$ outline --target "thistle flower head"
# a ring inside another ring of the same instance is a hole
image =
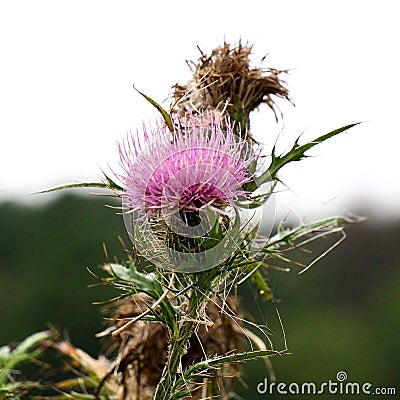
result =
[[[243,208],[243,202],[250,194],[245,191],[244,185],[252,179],[251,170],[257,159],[258,153],[244,137],[236,136],[234,132],[235,126],[226,118],[221,119],[219,115],[205,110],[203,113],[172,117],[172,131],[161,121],[152,130],[144,126],[142,138],[131,134],[119,147],[122,173],[117,176],[122,184],[123,191],[119,192],[125,207],[124,219],[127,230],[137,253],[155,265],[181,272],[197,272],[215,267],[230,256],[246,238],[245,226],[256,226],[258,221],[253,212]]]
[[[165,125],[160,122],[155,129],[148,129],[145,125],[143,131],[144,135],[141,141],[138,134],[129,136],[126,141],[119,146],[121,164],[123,171],[119,176],[124,188],[122,195],[126,200],[125,204],[130,210],[145,211],[147,216],[161,215],[159,213],[178,211],[183,213],[197,211],[208,204],[220,209],[231,203],[239,196],[245,194],[242,187],[250,178],[248,167],[255,157],[248,149],[246,141],[234,135],[233,126],[227,119],[223,123],[213,114],[208,112],[196,116],[192,114],[186,117],[175,119],[174,132],[170,132]]]

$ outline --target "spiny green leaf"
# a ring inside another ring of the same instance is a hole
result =
[[[117,264],[111,264],[110,266],[115,276],[119,279],[126,282],[129,282],[133,285],[129,287],[125,287],[126,290],[132,290],[133,293],[145,293],[156,301],[163,295],[163,288],[161,284],[161,276],[154,273],[143,273],[138,271],[133,260],[130,260],[127,267]],[[166,297],[160,304],[161,313],[160,317],[162,321],[166,323],[169,328],[173,331],[177,330],[176,313],[169,299]]]
[[[170,115],[161,105],[145,94],[140,91],[134,86],[132,87],[141,95],[152,105],[159,111],[163,118],[166,125],[170,131],[170,132],[174,132],[173,124]]]
[[[35,192],[32,194],[37,194],[48,193],[65,189],[80,188],[96,188],[109,189],[110,187],[108,184],[99,182],[97,183],[92,183],[88,182],[86,183],[81,183],[67,184],[48,189],[43,190],[41,191]]]
[[[51,335],[49,331],[41,331],[43,332],[38,332],[33,334],[29,336],[25,339],[17,346],[13,352],[13,354],[23,354],[25,353],[33,347],[39,344],[48,339]]]
[[[25,361],[31,360],[37,357],[41,353],[41,349],[35,349],[38,345],[46,340],[50,337],[50,333],[47,331],[42,331],[29,336],[22,342],[13,350],[6,351],[4,346],[1,349],[2,357],[0,361],[0,387],[6,384],[9,374],[17,365]]]
[[[272,159],[269,168],[252,182],[248,183],[245,187],[246,190],[254,191],[258,187],[264,183],[272,180],[276,180],[278,171],[285,165],[293,161],[299,161],[304,158],[307,157],[305,153],[306,151],[330,138],[359,124],[360,123],[353,123],[334,130],[315,139],[303,145],[298,144],[299,137],[295,142],[290,150],[285,154],[280,156],[276,156],[275,151],[275,146],[272,152]]]
[[[2,362],[8,358],[10,354],[11,350],[9,346],[3,346],[1,347],[0,348],[0,367],[2,364]]]
[[[58,186],[53,188],[47,189],[40,191],[32,193],[35,194],[40,194],[52,192],[66,189],[83,188],[92,188],[111,189],[121,191],[124,189],[116,183],[108,176],[103,172],[104,178],[104,182],[87,182],[67,184]]]
[[[264,350],[258,350],[254,351],[251,351],[240,353],[217,357],[200,362],[188,368],[180,378],[176,382],[174,386],[174,391],[177,393],[186,382],[191,381],[194,377],[202,374],[213,368],[218,368],[227,363],[244,362],[261,358],[265,357],[269,357],[279,355],[290,354],[286,351]]]
[[[260,251],[268,252],[277,249],[281,246],[287,244],[291,244],[315,232],[335,232],[340,229],[341,229],[347,224],[361,221],[363,219],[351,219],[343,217],[331,217],[312,222],[307,224],[303,224],[291,229],[285,229],[283,225],[281,225],[276,235],[269,239],[267,243],[263,247]]]
[[[285,229],[283,225],[280,225],[277,234],[273,237],[265,244],[261,243],[258,249],[259,253],[254,257],[259,260],[264,260],[268,258],[274,258],[279,259],[287,263],[297,265],[302,267],[300,274],[305,272],[325,256],[345,239],[344,229],[344,225],[348,223],[355,223],[360,222],[364,219],[359,217],[352,219],[341,217],[332,217],[307,224],[303,224],[292,229]],[[291,259],[284,255],[285,252],[295,249],[297,247],[302,247],[321,238],[327,237],[333,234],[338,234],[337,240],[326,250],[320,254],[311,262],[306,266]]]
[[[139,272],[133,262],[129,262],[128,267],[118,264],[110,264],[111,268],[116,277],[124,281],[131,282],[133,285],[136,292],[142,292],[147,294],[156,300],[162,293],[162,287],[160,283],[160,277],[154,273],[145,273]]]
[[[108,188],[120,191],[124,191],[124,189],[116,183],[108,176],[102,170],[103,176],[104,174],[105,182],[104,182],[108,187]]]
[[[267,191],[263,191],[263,193],[254,195],[254,194],[251,195],[246,197],[244,196],[240,196],[236,202],[237,206],[238,206],[244,209],[251,209],[258,208],[266,203],[271,197],[271,196],[274,192],[274,190],[276,186],[276,182],[272,182],[270,186]],[[270,182],[273,179],[269,179]]]

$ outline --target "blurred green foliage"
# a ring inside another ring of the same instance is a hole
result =
[[[85,347],[89,353],[98,353],[99,347],[92,335],[104,328],[99,307],[92,302],[105,300],[116,293],[110,288],[100,288],[88,289],[88,285],[99,283],[86,269],[90,268],[95,274],[100,272],[97,267],[106,261],[102,244],[106,244],[109,254],[124,258],[123,248],[118,239],[119,235],[127,242],[122,217],[116,216],[116,211],[105,207],[104,204],[111,204],[110,198],[83,197],[66,194],[42,206],[29,207],[8,203],[0,204],[0,343],[7,343],[21,340],[30,333],[42,330],[50,324],[68,332],[71,339],[76,345]]]
[[[370,382],[375,386],[394,386],[398,383],[400,316],[400,277],[399,260],[400,222],[377,225],[367,222],[348,227],[348,239],[305,274],[299,276],[295,267],[291,273],[273,272],[268,277],[276,297],[283,300],[278,304],[267,303],[249,290],[244,290],[241,301],[249,318],[265,323],[270,327],[272,339],[278,351],[283,348],[284,338],[277,314],[281,317],[291,355],[272,359],[278,382],[325,382],[335,380],[337,371],[346,371],[349,382]],[[98,283],[86,268],[99,273],[98,267],[106,260],[102,245],[106,244],[110,257],[126,258],[118,236],[128,243],[122,218],[114,210],[105,208],[103,204],[111,204],[110,198],[64,194],[39,206],[27,206],[10,202],[0,204],[0,345],[18,341],[53,324],[70,337],[73,343],[95,356],[101,351],[101,345],[93,335],[104,327],[99,306],[91,303],[109,299],[116,294],[111,287],[99,287],[88,289],[88,285]],[[245,364],[243,377],[248,387],[237,386],[238,393],[245,399],[280,399],[282,395],[259,395],[255,388],[268,374],[262,361]]]

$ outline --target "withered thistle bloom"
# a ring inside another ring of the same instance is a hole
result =
[[[110,384],[113,378],[119,378],[124,390],[124,399],[141,400],[148,400],[153,399],[155,390],[161,376],[161,372],[166,362],[168,351],[168,334],[164,325],[143,321],[137,321],[132,327],[113,339],[110,351],[115,352],[116,357],[112,367],[108,371],[105,383]],[[185,369],[202,360],[206,356],[211,357],[216,354],[220,355],[243,349],[246,343],[246,336],[239,323],[225,313],[221,313],[215,299],[207,305],[207,316],[213,323],[212,327],[200,325],[196,335],[191,338],[187,352],[182,359],[182,367]],[[203,399],[206,385],[208,395],[215,394],[223,390],[229,393],[233,388],[235,376],[239,373],[237,364],[230,364],[210,373],[209,379],[200,379],[192,383],[193,389],[198,388],[185,398],[196,399]],[[125,301],[115,310],[115,322],[117,327],[123,324],[126,318],[133,318],[147,309],[152,301],[148,296],[138,294]],[[225,303],[233,312],[237,310],[237,300],[230,296]]]
[[[260,105],[265,103],[272,109],[277,117],[277,110],[274,97],[290,100],[288,90],[280,76],[287,71],[260,67],[251,67],[250,58],[252,47],[239,42],[236,46],[225,43],[223,46],[215,48],[209,56],[201,52],[201,56],[197,62],[190,62],[189,65],[194,73],[191,80],[185,84],[178,84],[174,86],[173,98],[174,102],[173,109],[178,112],[209,109],[226,110],[232,119],[240,124],[242,132],[246,132],[249,128],[249,114]]]

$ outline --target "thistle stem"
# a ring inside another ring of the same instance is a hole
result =
[[[199,312],[206,301],[207,297],[195,289],[193,289],[189,301],[189,314],[186,318],[182,319],[178,325],[178,331],[171,336],[167,361],[162,373],[161,378],[156,390],[154,400],[169,400],[173,393],[174,386],[178,378],[177,375],[180,369],[182,356],[186,355],[189,345],[189,340],[193,333],[197,325],[196,321],[198,320]]]
[[[177,378],[177,374],[181,363],[181,359],[187,350],[189,340],[196,325],[193,322],[187,321],[178,334],[171,338],[169,355],[168,360],[165,366],[159,383],[156,392],[154,399],[157,400],[169,400],[172,394],[172,390]]]

